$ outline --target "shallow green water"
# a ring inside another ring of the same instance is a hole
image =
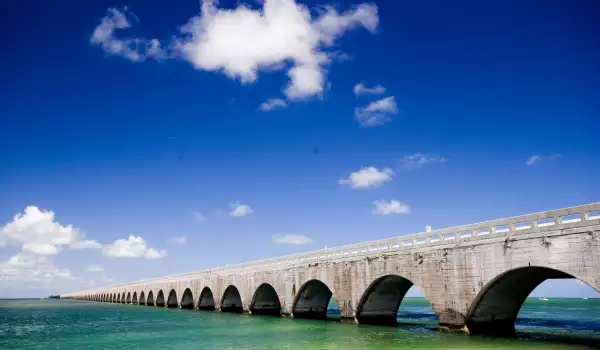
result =
[[[525,332],[524,339],[500,339],[441,333],[433,329],[435,320],[426,299],[406,299],[400,309],[401,325],[397,327],[386,327],[256,316],[193,310],[169,309],[143,306],[59,300],[0,300],[0,349],[211,349],[385,349],[400,348],[423,349],[548,349],[597,348],[600,337],[600,300],[551,300],[546,302],[528,300],[521,311],[519,329]],[[588,346],[572,343],[581,337],[587,338],[588,345],[596,337],[596,345]]]

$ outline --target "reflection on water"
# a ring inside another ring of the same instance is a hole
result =
[[[500,339],[443,333],[434,330],[437,321],[427,301],[420,298],[407,298],[401,306],[399,316],[400,325],[396,327],[345,324],[306,320],[295,320],[275,317],[239,315],[207,311],[172,309],[61,300],[11,301],[0,301],[0,349],[145,349],[345,349],[390,349],[394,348],[425,349],[573,349],[598,348],[600,339],[598,328],[600,309],[600,300],[550,300],[545,304],[535,300],[528,300],[521,311],[518,327],[523,334],[520,339]],[[572,337],[573,333],[588,335],[585,346]],[[340,316],[333,303],[330,314]],[[595,345],[590,339],[596,339]]]

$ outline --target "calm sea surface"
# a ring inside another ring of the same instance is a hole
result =
[[[233,314],[193,310],[169,309],[141,306],[59,300],[0,300],[0,349],[162,349],[393,349],[398,348],[427,349],[600,349],[600,299],[553,299],[546,301],[529,299],[521,310],[517,326],[521,334],[519,339],[491,338],[442,333],[434,329],[436,322],[428,302],[419,298],[407,298],[401,305],[399,318],[402,323],[397,327],[344,324],[329,322]],[[331,316],[337,316],[332,303]]]

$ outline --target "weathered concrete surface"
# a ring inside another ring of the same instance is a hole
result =
[[[475,333],[514,334],[514,322],[521,305],[532,290],[547,278],[577,278],[600,291],[600,216],[596,217],[600,203],[577,207],[408,236],[351,246],[322,251],[252,263],[132,283],[99,290],[68,294],[60,297],[130,303],[130,294],[139,295],[139,303],[144,304],[275,315],[288,315],[301,318],[325,318],[327,305],[332,294],[337,301],[343,319],[351,322],[395,324],[396,313],[404,295],[412,285],[418,286],[428,299],[438,318],[441,329]],[[573,221],[571,214],[580,214],[580,221]],[[547,226],[546,218],[553,218],[555,224]],[[519,226],[522,222],[529,223],[530,228]]]

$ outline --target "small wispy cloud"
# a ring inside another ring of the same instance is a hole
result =
[[[355,108],[355,120],[362,126],[369,127],[373,127],[390,122],[392,115],[399,113],[398,107],[394,96],[390,96],[373,102],[364,107]]]
[[[201,222],[205,220],[205,218],[203,214],[197,211],[192,211],[192,216],[196,221]]]
[[[183,244],[187,242],[187,237],[185,236],[174,236],[169,239],[169,240],[171,243],[178,244]]]
[[[563,157],[562,156],[561,154],[554,154],[546,156],[538,155],[539,154],[534,154],[529,157],[525,163],[525,165],[531,166],[544,160],[551,160],[559,158]]]
[[[271,111],[277,109],[282,109],[288,106],[287,102],[281,99],[277,98],[271,98],[266,101],[260,104],[259,109],[262,111]]]
[[[230,209],[229,215],[232,216],[237,217],[241,217],[249,215],[253,213],[253,210],[247,205],[237,202],[235,203],[231,203],[230,206],[231,211]]]
[[[387,168],[380,170],[376,168],[371,166],[372,167],[363,167],[359,170],[351,173],[346,179],[342,179],[338,180],[338,184],[348,185],[352,188],[358,189],[375,188],[380,186],[384,183],[391,180],[394,174],[394,173],[391,169]]]
[[[91,272],[103,272],[104,270],[104,268],[100,266],[95,265],[91,265],[86,267],[86,271]]]
[[[275,244],[282,244],[299,245],[303,245],[312,243],[313,241],[311,238],[304,235],[288,234],[284,234],[286,235],[274,235],[273,234],[272,239]]]
[[[394,214],[406,214],[410,213],[410,207],[406,204],[403,203],[396,200],[392,200],[388,201],[384,200],[376,200],[373,202],[374,206],[372,213],[375,215],[385,215],[383,216]]]
[[[401,167],[407,169],[414,169],[433,164],[438,163],[446,163],[447,159],[439,155],[428,155],[418,152],[411,155],[404,156],[401,160]]]
[[[372,87],[366,87],[363,83],[359,83],[354,86],[354,93],[356,96],[367,95],[380,95],[385,93],[386,92],[386,88],[384,86],[380,85],[376,85]]]

